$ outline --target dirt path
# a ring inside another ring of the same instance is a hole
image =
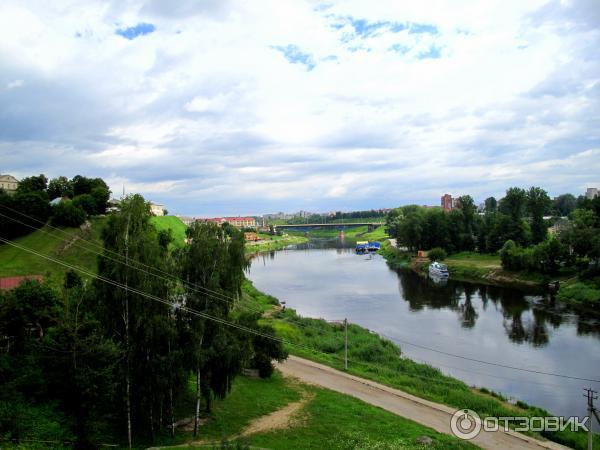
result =
[[[451,434],[450,425],[451,416],[455,412],[453,408],[422,399],[378,383],[341,372],[326,366],[291,355],[286,361],[277,365],[278,369],[285,375],[297,378],[303,382],[313,384],[355,397],[365,402],[385,409],[393,413],[434,429],[445,434]],[[485,449],[513,450],[567,449],[561,445],[547,441],[540,441],[512,431],[487,432],[483,431],[471,442]]]
[[[283,408],[265,416],[259,418],[250,423],[236,438],[258,433],[287,428],[294,425],[295,418],[295,414],[303,408],[308,403],[313,399],[314,395],[304,394],[303,398],[300,401],[289,404]]]

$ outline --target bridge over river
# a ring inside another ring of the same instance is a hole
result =
[[[278,229],[301,228],[303,229],[308,228],[333,228],[342,229],[352,227],[367,226],[369,231],[371,231],[385,224],[384,222],[359,222],[355,223],[315,223],[297,224],[293,224],[273,225],[274,229]]]

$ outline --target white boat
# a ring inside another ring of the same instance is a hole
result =
[[[431,277],[440,278],[447,278],[449,277],[449,273],[446,265],[440,263],[436,261],[429,265],[429,274]]]

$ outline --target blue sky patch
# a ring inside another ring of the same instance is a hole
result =
[[[388,51],[390,51],[401,54],[406,54],[410,49],[410,48],[397,43],[398,44],[394,44],[390,47],[389,47]]]
[[[303,53],[297,45],[290,44],[286,46],[273,46],[273,48],[283,53],[284,57],[292,64],[301,64],[306,65],[307,71],[311,71],[316,65],[314,59],[312,55],[307,53]]]
[[[430,24],[422,23],[411,23],[409,29],[409,33],[414,34],[426,33],[431,34],[438,34],[438,30],[436,26]]]
[[[132,27],[121,29],[116,29],[115,33],[129,40],[132,40],[142,35],[150,34],[150,33],[154,32],[156,28],[153,24],[147,23],[140,23]]]
[[[428,51],[419,53],[417,57],[419,59],[436,59],[441,57],[441,50],[440,48],[435,46],[431,46]]]

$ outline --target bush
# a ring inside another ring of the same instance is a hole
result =
[[[428,257],[432,262],[435,261],[441,261],[445,259],[446,259],[447,255],[446,251],[442,248],[438,247],[435,247],[428,252]]]
[[[77,196],[73,199],[73,203],[76,207],[80,208],[84,211],[89,215],[93,215],[96,214],[97,207],[97,203],[95,198],[90,194],[84,194]]]
[[[86,213],[82,208],[78,207],[71,201],[62,201],[52,208],[54,213],[51,222],[53,226],[77,227],[84,223],[86,219]]]

